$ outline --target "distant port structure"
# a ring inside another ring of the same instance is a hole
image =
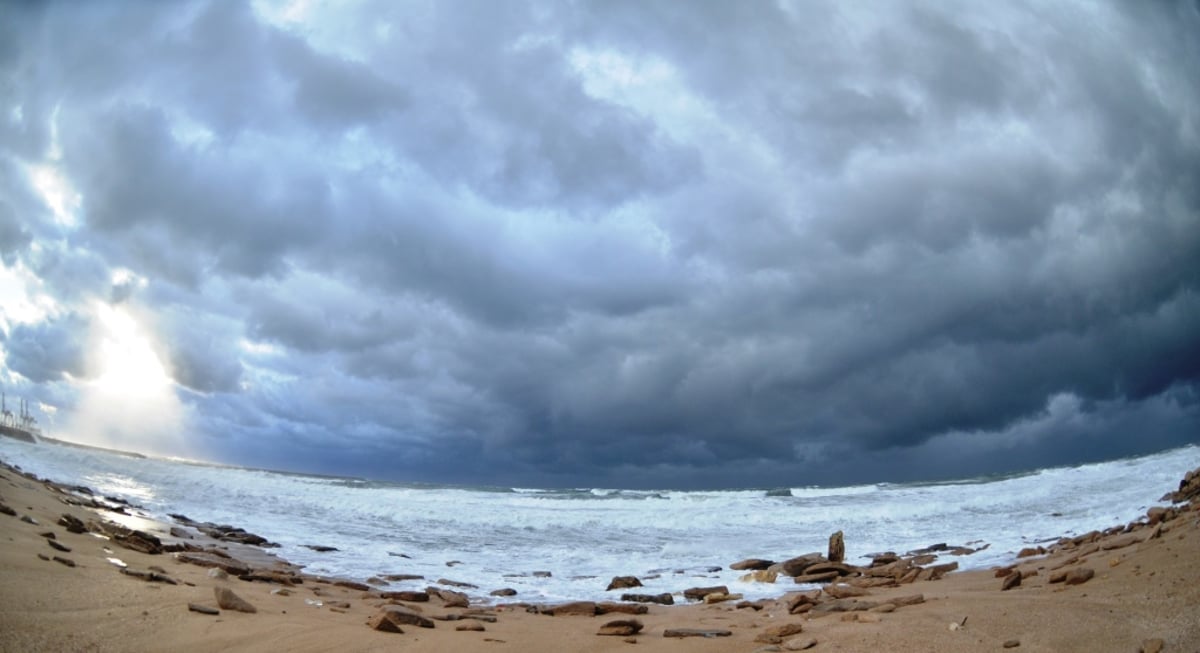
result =
[[[28,402],[23,399],[19,399],[18,412],[14,414],[7,406],[7,393],[0,393],[0,435],[34,443],[38,442],[42,435],[36,419],[30,412]]]

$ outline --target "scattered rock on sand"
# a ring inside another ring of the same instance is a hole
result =
[[[386,591],[379,594],[382,598],[390,600],[396,600],[408,602],[428,602],[430,598],[429,593],[421,591]]]
[[[1065,584],[1070,585],[1082,584],[1091,579],[1094,575],[1094,570],[1087,567],[1080,567],[1068,571],[1064,580]]]
[[[434,621],[404,606],[390,605],[386,605],[380,610],[380,614],[386,615],[386,618],[396,625],[411,625],[423,628],[435,628]]]
[[[721,637],[727,637],[732,635],[731,631],[727,630],[713,629],[701,629],[680,628],[676,629],[665,629],[663,636],[667,638],[677,638],[700,637],[708,638]]]
[[[47,539],[46,541],[49,546],[54,549],[63,552],[71,552],[71,548],[68,547],[60,543],[53,539]]]
[[[6,504],[0,502],[0,513],[2,513],[11,516],[16,516],[17,512],[12,508]]]
[[[455,626],[455,631],[472,632],[482,632],[486,630],[484,625],[480,621],[473,619],[469,619]]]
[[[596,603],[588,601],[578,601],[557,605],[542,609],[540,613],[554,616],[595,616],[597,609]]]
[[[612,602],[602,602],[596,604],[596,614],[601,615],[611,613],[617,613],[639,615],[648,613],[648,606],[641,604],[618,603]]]
[[[798,638],[796,639],[788,640],[782,644],[782,649],[790,651],[795,651],[806,650],[815,647],[818,643],[816,639],[812,638]]]
[[[799,633],[803,632],[803,626],[799,623],[788,623],[768,628],[755,637],[755,642],[774,644],[779,644],[786,638]]]
[[[469,599],[467,595],[463,593],[446,589],[431,587],[426,587],[426,593],[431,596],[435,596],[442,600],[445,606],[451,608],[457,607],[462,608],[468,607],[469,603]]]
[[[218,606],[222,609],[238,611],[248,613],[256,613],[257,609],[251,604],[240,597],[227,587],[214,587],[214,592]]]
[[[76,563],[70,559],[58,556],[53,556],[52,560],[69,567],[77,567]]]
[[[1021,642],[1017,639],[1010,639],[1005,641],[1002,645],[1004,649],[1019,647]]]
[[[390,619],[389,615],[385,612],[381,612],[370,617],[367,622],[368,627],[380,632],[401,633],[405,632],[400,626]]]
[[[626,637],[638,634],[644,627],[641,621],[634,619],[623,619],[607,622],[602,626],[596,634],[602,636],[619,636]]]
[[[639,579],[634,576],[617,576],[612,579],[605,591],[610,591],[614,589],[627,589],[631,588],[642,587],[643,585]]]
[[[1144,640],[1139,650],[1139,653],[1160,653],[1164,646],[1164,641],[1159,638],[1153,638]]]
[[[1011,589],[1020,585],[1022,579],[1022,575],[1019,571],[1015,570],[1003,578],[1001,589],[1003,591]]]
[[[207,615],[219,615],[220,613],[218,609],[205,605],[194,603],[188,603],[188,609],[191,611]]]

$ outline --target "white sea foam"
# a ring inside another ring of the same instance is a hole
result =
[[[690,586],[723,583],[751,598],[778,595],[796,586],[740,583],[728,564],[746,557],[782,559],[824,549],[830,532],[843,530],[852,563],[881,550],[907,551],[937,543],[991,545],[984,551],[957,559],[964,569],[1006,562],[1023,546],[1134,520],[1200,462],[1200,447],[1194,446],[1134,459],[1040,471],[1020,476],[949,483],[864,485],[840,488],[714,491],[633,491],[593,488],[568,490],[440,488],[288,474],[131,457],[51,445],[34,445],[0,437],[0,457],[40,476],[88,485],[101,494],[125,498],[158,517],[180,512],[194,519],[242,526],[282,545],[278,553],[315,573],[360,578],[389,573],[422,574],[427,580],[393,584],[394,589],[419,588],[442,577],[477,584],[483,592],[506,586],[518,589],[518,599],[528,601],[618,598],[603,590],[613,575],[641,576],[648,592],[678,591]],[[318,553],[303,547],[306,543],[338,547],[338,552]],[[533,576],[534,571],[551,571],[551,578]]]

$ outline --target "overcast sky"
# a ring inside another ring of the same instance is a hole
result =
[[[1200,9],[1195,2],[510,1],[7,3],[0,5],[0,320],[4,391],[31,400],[42,427],[56,437],[246,465],[418,481],[520,485],[683,487],[804,485],[949,478],[1114,458],[1200,442]]]

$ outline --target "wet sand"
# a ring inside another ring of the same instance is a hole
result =
[[[307,578],[263,549],[204,539],[181,540],[169,537],[170,525],[85,507],[89,497],[62,485],[25,476],[8,466],[0,469],[0,502],[17,514],[0,514],[0,650],[5,651],[484,651],[787,651],[812,643],[811,651],[1000,651],[1152,651],[1160,639],[1163,651],[1200,652],[1200,503],[1180,504],[1168,520],[1151,525],[1148,518],[1130,525],[1096,524],[1096,528],[1115,531],[1052,553],[1015,560],[1022,583],[1006,591],[994,571],[951,572],[939,580],[920,580],[889,588],[873,588],[858,600],[880,603],[919,594],[924,601],[887,612],[874,611],[789,614],[791,578],[779,577],[781,599],[765,602],[761,610],[737,606],[737,601],[668,606],[652,605],[642,615],[554,616],[539,613],[547,606],[487,605],[474,597],[469,608],[447,607],[438,597],[422,603],[397,603],[426,617],[459,619],[434,621],[433,629],[403,624],[403,633],[379,632],[366,623],[390,603],[358,578],[340,587],[334,579]],[[215,549],[252,562],[256,569],[272,568],[277,580],[299,574],[299,584],[214,578],[208,568],[182,562],[178,553],[149,554],[125,548],[109,535],[70,532],[58,522],[65,513],[86,522],[116,521],[158,537],[167,544],[187,541],[194,548]],[[214,588],[227,587],[258,610],[252,614],[222,608],[215,616],[189,610],[189,604],[217,609]],[[636,619],[644,626],[637,636],[597,636],[603,624],[619,619]],[[1095,575],[1079,585],[1051,581],[1054,573],[1089,568]],[[720,637],[665,638],[670,628],[727,631]],[[796,623],[801,631],[771,640],[769,629]],[[125,574],[107,558],[117,558],[136,574]],[[460,631],[465,623],[483,630]],[[52,547],[48,535],[67,552]]]

